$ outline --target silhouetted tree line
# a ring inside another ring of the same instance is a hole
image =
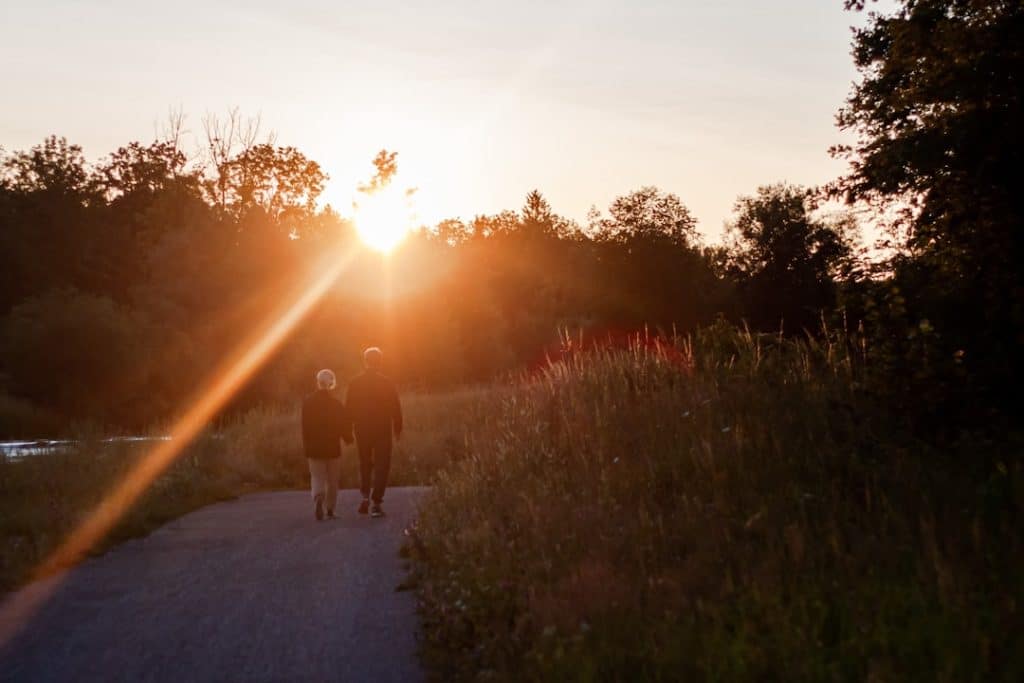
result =
[[[1022,345],[1021,229],[1017,169],[1020,156],[1021,4],[1016,2],[904,1],[895,14],[875,16],[854,36],[854,58],[863,75],[837,121],[858,134],[857,144],[833,152],[850,158],[852,171],[824,192],[783,184],[767,185],[737,200],[724,247],[701,244],[693,216],[678,196],[649,186],[623,195],[581,225],[558,215],[539,192],[530,192],[521,210],[441,223],[415,232],[390,259],[359,249],[352,225],[331,208],[317,208],[327,175],[301,152],[258,135],[258,124],[232,113],[225,119],[207,118],[203,154],[185,154],[177,127],[150,145],[134,142],[89,165],[77,146],[57,137],[3,157],[0,181],[0,426],[6,433],[31,433],[82,418],[132,429],[165,418],[181,406],[258,321],[277,308],[324,258],[354,258],[333,287],[235,401],[233,409],[300,396],[318,367],[354,372],[359,347],[373,343],[388,347],[391,370],[405,385],[431,387],[484,380],[539,363],[559,351],[559,329],[582,330],[591,339],[646,328],[684,333],[722,317],[767,333],[818,334],[824,325],[846,327],[863,347],[877,393],[920,425],[978,424],[1013,414]],[[878,207],[888,222],[892,257],[880,264],[863,261],[851,215],[816,210],[827,195]],[[370,189],[394,172],[395,156],[383,153]]]
[[[86,163],[79,148],[53,136],[29,150],[6,156],[0,200],[3,239],[2,360],[7,403],[22,401],[53,415],[138,426],[170,414],[249,331],[328,255],[358,254],[331,290],[239,400],[239,405],[295,398],[321,365],[353,371],[361,344],[378,343],[389,348],[394,370],[405,383],[430,387],[483,380],[538,363],[559,351],[559,329],[581,329],[593,336],[642,328],[687,331],[723,315],[801,332],[834,306],[837,280],[851,254],[847,232],[811,217],[812,198],[800,188],[774,185],[738,202],[737,246],[730,250],[702,246],[693,216],[678,197],[649,186],[621,197],[582,227],[556,214],[539,191],[529,193],[522,208],[464,222],[452,219],[412,234],[398,252],[387,258],[360,249],[351,225],[329,208],[315,208],[326,177],[317,164],[292,148],[256,143],[190,160],[173,140],[128,144],[94,165]],[[395,157],[385,153],[379,160],[393,174]],[[772,298],[770,289],[787,287],[785,298]],[[784,206],[782,218],[771,214],[776,203]]]

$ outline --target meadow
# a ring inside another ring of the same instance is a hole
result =
[[[576,355],[523,382],[469,431],[461,460],[440,472],[408,547],[424,619],[424,654],[438,680],[646,681],[831,680],[1020,680],[1024,673],[1024,580],[1019,516],[1024,500],[1019,441],[999,446],[965,437],[957,443],[935,444],[905,435],[864,384],[871,356],[857,338],[826,332],[817,341],[785,340],[720,325],[684,339],[637,338],[628,348],[609,348]]]

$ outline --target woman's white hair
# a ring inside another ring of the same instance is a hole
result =
[[[322,369],[317,373],[316,378],[317,384],[320,389],[333,389],[336,385],[336,377],[332,370],[328,369]]]
[[[367,367],[377,369],[382,365],[383,359],[383,352],[377,347],[371,347],[366,349],[363,353],[364,362]]]

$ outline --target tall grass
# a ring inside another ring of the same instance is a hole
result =
[[[302,449],[297,406],[256,409],[231,421],[215,432],[207,432],[188,448],[127,513],[96,553],[123,539],[144,534],[167,521],[202,506],[257,490],[306,488],[310,477]],[[26,581],[30,574],[83,519],[153,445],[145,442],[106,442],[89,434],[79,434],[76,444],[64,451],[7,460],[0,457],[0,592]],[[392,457],[392,485],[430,484],[436,472],[461,456],[465,426],[499,394],[475,389],[429,396],[414,394],[402,397],[408,426]],[[343,448],[342,487],[358,487],[358,465],[354,447]]]
[[[130,470],[152,444],[125,442],[111,443],[79,435],[82,439],[67,449],[11,460],[0,459],[0,591],[12,588],[29,578],[32,572]],[[143,497],[130,509],[96,552],[124,539],[144,534],[168,520],[208,503],[230,498],[240,492],[239,481],[224,467],[222,446],[207,435],[194,444],[178,461],[156,480]]]
[[[405,430],[400,440],[395,442],[389,486],[429,485],[438,471],[459,459],[465,451],[465,429],[498,402],[502,390],[495,388],[467,388],[438,394],[409,393],[402,396]],[[225,425],[218,435],[224,449],[224,465],[236,475],[261,488],[304,488],[309,482],[308,467],[302,453],[298,406],[292,409],[270,408],[254,410]],[[344,446],[343,451],[341,485],[345,488],[357,488],[359,484],[358,460],[354,446]]]
[[[525,382],[467,429],[465,458],[440,474],[410,543],[424,616],[425,654],[439,680],[1020,680],[1024,673],[1024,582],[1019,514],[1023,504],[1021,459],[990,444],[951,445],[943,453],[900,434],[859,383],[865,360],[846,338],[793,343],[719,326],[688,339],[663,343],[640,339],[630,348],[590,352],[554,365],[544,375]]]

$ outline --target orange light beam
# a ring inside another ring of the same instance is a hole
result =
[[[255,371],[262,366],[277,347],[324,294],[354,257],[356,251],[353,247],[349,252],[322,266],[306,287],[302,288],[292,302],[267,318],[254,334],[241,344],[236,349],[203,386],[187,411],[172,427],[169,440],[159,442],[125,477],[47,559],[31,575],[34,581],[76,564],[104,537],[131,506],[199,433],[216,413],[244,384]],[[0,646],[4,645],[59,586],[60,580],[53,580],[46,587],[37,586],[12,594],[0,607]]]

